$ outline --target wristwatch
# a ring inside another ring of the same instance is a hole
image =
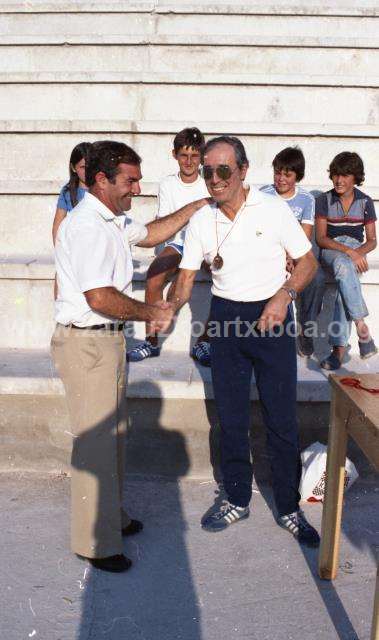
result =
[[[282,286],[281,289],[285,290],[287,292],[291,299],[291,301],[295,301],[297,298],[297,291],[292,288]]]

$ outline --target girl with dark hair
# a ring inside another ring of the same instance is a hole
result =
[[[70,156],[69,167],[69,180],[62,188],[59,195],[57,205],[52,231],[53,239],[55,245],[56,236],[58,229],[67,212],[73,209],[83,197],[87,189],[85,182],[85,158],[91,143],[87,142],[81,142],[73,148]]]

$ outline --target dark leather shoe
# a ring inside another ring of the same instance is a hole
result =
[[[133,535],[143,530],[143,524],[141,521],[132,519],[129,525],[128,526],[123,528],[122,531],[122,535],[125,536]]]
[[[120,573],[128,570],[132,566],[132,561],[128,558],[122,554],[101,558],[87,558],[87,559],[91,565],[98,569],[109,572]]]

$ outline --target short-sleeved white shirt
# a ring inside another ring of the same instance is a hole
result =
[[[179,174],[174,174],[165,177],[160,183],[158,194],[158,217],[163,217],[176,211],[188,204],[205,197],[210,197],[204,181],[200,174],[197,179],[191,183],[186,183],[182,181]],[[171,242],[183,246],[184,242],[186,227],[184,227],[175,234],[168,242]]]
[[[193,216],[188,225],[184,247],[184,254],[180,265],[180,269],[198,270],[203,260],[210,264],[213,282],[212,293],[217,296],[236,301],[257,301],[269,298],[277,292],[286,280],[286,251],[296,260],[311,250],[311,244],[286,203],[282,200],[263,193],[251,186],[245,204],[236,215],[234,221],[230,221],[215,204],[206,205]],[[211,264],[217,252],[216,225],[218,230],[219,252],[224,262],[222,269],[216,270]]]
[[[84,292],[92,289],[112,286],[126,295],[130,290],[133,274],[133,266],[130,246],[143,240],[147,235],[147,228],[141,224],[130,220],[125,215],[115,216],[100,200],[90,193],[86,193],[83,199],[62,222],[58,231],[55,248],[55,259],[58,289],[58,296],[55,306],[55,320],[64,325],[72,323],[81,327],[114,322],[114,319],[94,312],[87,303]]]

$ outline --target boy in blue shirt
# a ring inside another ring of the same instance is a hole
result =
[[[304,178],[305,168],[305,159],[300,147],[286,147],[276,155],[273,161],[273,184],[262,186],[261,191],[283,199],[287,202],[295,217],[301,225],[308,239],[312,242],[315,216],[315,200],[312,194],[297,184]],[[320,266],[313,280],[303,291],[299,297],[297,307],[299,326],[299,333],[297,345],[299,355],[303,357],[310,357],[314,350],[312,331],[307,332],[307,328],[312,329],[321,309],[325,286],[325,276]],[[293,263],[290,258],[287,262],[287,269],[290,273],[293,269]],[[313,243],[313,250],[317,260],[319,251]]]

